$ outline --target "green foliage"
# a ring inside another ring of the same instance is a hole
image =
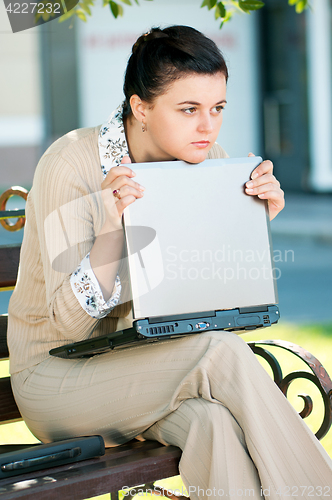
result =
[[[119,16],[123,16],[123,7],[119,4],[118,4],[112,0],[110,0],[109,5],[112,13],[115,18],[116,18]]]
[[[201,6],[202,7],[206,6],[210,11],[214,6],[215,8],[216,2],[216,0],[204,0]]]
[[[238,3],[240,8],[245,12],[248,13],[250,13],[250,11],[257,10],[263,7],[264,6],[264,2],[256,0],[257,1],[251,0],[240,0]]]
[[[293,6],[294,5],[297,13],[301,13],[310,6],[310,1],[308,0],[288,0],[289,5]]]
[[[59,22],[62,22],[74,16],[78,17],[80,19],[85,22],[87,21],[87,17],[85,16],[91,16],[92,14],[90,7],[93,7],[95,3],[95,0],[80,0],[76,7],[70,10],[65,14],[59,18]]]
[[[216,6],[216,14],[221,18],[225,18],[227,13],[226,10],[226,9],[222,2],[218,2]]]
[[[266,1],[256,0],[224,0],[220,1],[216,0],[202,0],[201,8],[206,7],[210,10],[214,11],[214,18],[221,21],[220,28],[222,27],[225,22],[229,21],[235,12],[249,14],[253,11],[258,10],[265,6]],[[59,18],[59,22],[62,22],[71,17],[76,16],[81,20],[86,21],[88,16],[92,16],[90,7],[92,7],[96,0],[80,0],[77,6]],[[124,14],[124,9],[122,5],[132,6],[134,1],[139,6],[139,0],[103,0],[103,6],[108,6],[115,19]],[[295,7],[296,12],[300,13],[310,6],[310,0],[288,0],[288,4]],[[152,0],[144,0],[147,1],[154,1]]]
[[[206,7],[210,10],[214,10],[216,20],[221,20],[220,29],[224,23],[230,20],[235,12],[249,13],[256,10],[261,8],[266,4],[262,1],[258,0],[225,0],[221,1],[213,0],[203,0],[203,3],[201,4],[201,8]]]

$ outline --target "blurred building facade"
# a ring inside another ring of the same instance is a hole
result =
[[[0,9],[0,85],[0,140],[1,188],[17,183],[31,187],[33,172],[39,158],[48,145],[58,137],[75,128],[96,125],[106,120],[111,112],[122,101],[122,84],[125,67],[133,43],[139,34],[154,26],[173,24],[191,25],[214,39],[223,52],[229,66],[230,76],[224,121],[218,141],[232,157],[246,156],[250,151],[274,162],[276,175],[286,191],[332,192],[332,137],[331,6],[329,0],[314,0],[314,11],[299,15],[283,0],[268,0],[262,11],[249,15],[237,15],[219,31],[219,25],[207,9],[200,9],[201,0],[154,0],[125,8],[125,17],[115,20],[107,8],[96,6],[87,23],[68,21],[60,24],[56,21],[21,33],[11,34],[5,11]]]
[[[264,156],[273,160],[276,174],[283,186],[289,190],[302,191],[311,190],[319,192],[332,192],[332,168],[331,164],[332,148],[332,105],[331,96],[332,90],[331,53],[331,2],[327,0],[313,0],[313,9],[299,15],[282,0],[269,0],[259,16],[259,26],[260,40],[259,45],[262,93],[260,103],[262,114],[262,132]]]
[[[0,161],[1,175],[0,186],[7,187],[12,184],[28,184],[31,180],[38,156],[40,143],[43,135],[42,116],[42,109],[40,97],[41,81],[39,50],[39,35],[31,29],[29,34],[12,34],[4,5],[2,2],[0,8]],[[15,176],[15,170],[19,173]]]

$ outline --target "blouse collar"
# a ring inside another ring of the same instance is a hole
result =
[[[99,158],[100,158],[101,167],[104,178],[105,178],[111,168],[119,165],[121,162],[124,156],[129,156],[128,146],[125,135],[124,126],[122,118],[123,108],[123,104],[121,104],[110,116],[107,122],[102,125],[99,132],[98,139]]]

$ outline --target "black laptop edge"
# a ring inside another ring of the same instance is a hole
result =
[[[103,336],[61,346],[50,350],[49,355],[69,359],[83,357],[90,357],[96,354],[101,354],[113,349],[137,342],[151,342],[181,336],[185,334],[195,334],[203,331],[224,330],[230,331],[253,330],[270,326],[278,322],[280,315],[278,305],[271,305],[257,306],[227,310],[211,311],[173,316],[169,321],[167,316],[135,320],[132,327],[114,332]]]

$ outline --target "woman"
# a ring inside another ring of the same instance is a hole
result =
[[[136,346],[84,360],[67,360],[49,357],[49,350],[65,343],[100,335],[130,325],[130,304],[125,292],[126,269],[117,263],[122,256],[123,240],[120,221],[124,208],[144,196],[144,188],[137,183],[131,163],[180,159],[194,164],[209,158],[225,157],[226,153],[215,143],[222,121],[222,110],[226,102],[227,67],[222,56],[214,43],[192,28],[175,25],[163,30],[155,29],[137,40],[128,63],[124,84],[125,102],[103,126],[71,132],[52,145],[40,160],[27,204],[27,221],[22,249],[19,279],[10,303],[8,341],[10,350],[13,391],[23,417],[34,434],[44,442],[78,435],[101,434],[110,447],[139,436],[178,446],[183,450],[180,466],[180,473],[192,499],[210,497],[210,489],[218,497],[242,498],[241,489],[255,498],[265,495],[275,499],[293,494],[307,498],[313,494],[318,498],[331,494],[332,470],[330,458],[261,366],[245,342],[237,334],[226,332],[209,332],[154,344]],[[246,189],[247,194],[268,199],[271,220],[284,207],[283,192],[273,175],[271,162],[265,161],[256,168]]]

